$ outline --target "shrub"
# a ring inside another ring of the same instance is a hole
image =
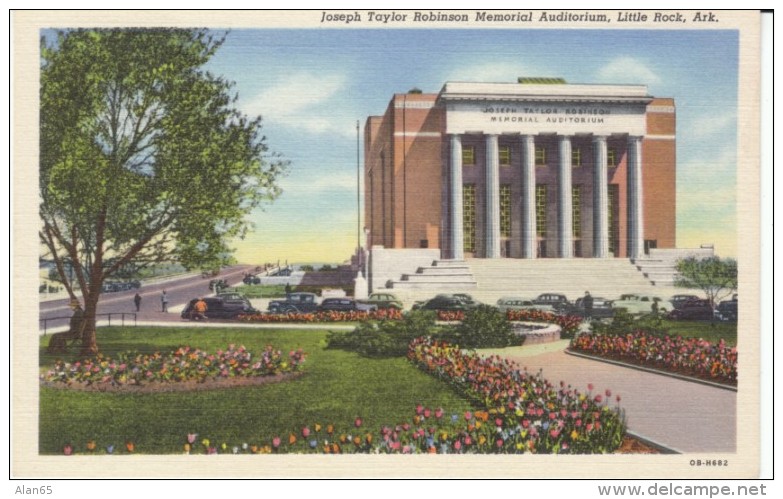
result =
[[[439,338],[450,343],[466,348],[498,348],[521,344],[521,338],[515,335],[505,314],[495,307],[487,305],[481,305],[466,312],[464,318],[460,324],[449,327],[440,334]]]
[[[383,357],[406,356],[408,349],[408,345],[413,339],[423,336],[429,336],[436,333],[435,314],[429,311],[412,311],[397,321],[365,321],[358,325],[352,332],[330,332],[327,336],[327,347],[353,351],[369,357]]]

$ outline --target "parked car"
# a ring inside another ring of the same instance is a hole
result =
[[[467,302],[464,297],[462,297],[450,294],[439,294],[429,300],[415,303],[413,307],[414,310],[442,310],[447,311],[468,310],[474,307]]]
[[[544,305],[551,306],[553,310],[557,312],[571,305],[566,296],[562,294],[554,293],[545,293],[541,294],[533,300],[533,303],[537,305]]]
[[[729,322],[736,322],[738,318],[738,301],[735,296],[735,299],[721,301],[715,309],[715,317],[719,320]]]
[[[671,297],[669,301],[671,305],[671,310],[677,309],[684,303],[691,300],[700,299],[699,296],[691,294],[679,294]]]
[[[377,305],[367,304],[361,303],[349,298],[325,298],[319,307],[319,311],[363,311],[367,312],[377,310]]]
[[[479,306],[481,303],[473,298],[472,296],[466,293],[456,293],[452,295],[452,296],[461,301],[470,308]]]
[[[714,311],[708,300],[700,299],[685,301],[679,308],[672,311],[668,314],[668,318],[675,320],[681,320],[685,319],[694,320],[711,320],[714,316]]]
[[[141,282],[138,280],[131,280],[127,281],[108,281],[103,283],[102,288],[102,292],[118,292],[125,291],[133,289],[139,289],[141,286]]]
[[[229,286],[227,281],[223,279],[214,279],[209,282],[209,290],[214,291],[219,293],[221,289],[229,288]]]
[[[601,297],[593,297],[593,303],[591,315],[594,318],[600,319],[605,318],[612,318],[614,315],[614,307],[612,301]],[[560,313],[566,315],[572,315],[582,317],[586,317],[586,312],[584,306],[584,297],[580,297],[575,301],[573,305],[565,306],[560,309]]]
[[[656,296],[641,294],[622,294],[618,300],[614,300],[613,304],[614,310],[624,309],[627,313],[632,315],[641,314],[648,314],[653,312],[653,303],[657,303],[659,312],[666,312],[666,307],[661,306],[662,299]]]
[[[248,314],[254,314],[259,312],[257,310],[243,303],[233,302],[229,300],[225,300],[221,297],[209,297],[204,299],[207,305],[207,309],[204,315],[209,319],[236,319],[239,315]],[[194,306],[198,299],[194,297],[182,311],[181,316],[184,319],[194,319],[193,310]]]
[[[245,305],[249,308],[252,308],[252,305],[248,299],[243,295],[237,292],[224,292],[217,295],[218,297],[223,299],[227,303]]]
[[[497,302],[497,308],[502,312],[506,312],[509,310],[535,310],[553,312],[554,308],[550,305],[537,305],[530,299],[515,297],[502,297]]]
[[[271,300],[268,306],[268,312],[273,313],[310,313],[318,310],[318,305],[317,296],[313,293],[298,292],[294,293],[290,293],[285,300]]]
[[[246,285],[257,285],[261,283],[261,281],[260,277],[252,275],[248,275],[243,278],[243,283]]]
[[[364,300],[360,300],[360,304],[371,305],[375,305],[379,309],[392,309],[403,310],[403,303],[395,295],[388,293],[371,293],[368,298]]]

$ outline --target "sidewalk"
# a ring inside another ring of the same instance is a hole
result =
[[[615,396],[621,395],[620,407],[625,411],[628,429],[641,437],[681,453],[710,452],[735,453],[737,446],[737,392],[702,384],[565,354],[566,341],[547,344],[503,349],[481,350],[481,354],[496,354],[509,359],[532,372],[542,371],[545,378],[555,385],[562,381],[584,393],[588,392],[587,384],[594,385],[592,393],[605,395],[605,390],[611,390],[611,404],[617,406]]]

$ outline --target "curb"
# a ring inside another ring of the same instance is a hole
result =
[[[638,440],[644,444],[657,449],[663,454],[673,455],[676,454],[684,454],[684,452],[667,446],[649,438],[640,435],[630,430],[626,430],[626,435]]]
[[[681,380],[700,384],[730,391],[737,392],[738,388],[733,386],[722,384],[669,372],[658,369],[651,368],[623,362],[611,359],[575,352],[567,348],[563,351],[567,354],[578,357],[607,363],[619,366],[670,377]]]

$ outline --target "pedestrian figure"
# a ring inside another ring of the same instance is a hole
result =
[[[83,337],[84,330],[86,324],[83,311],[77,299],[72,299],[70,303],[73,313],[70,322],[68,331],[54,334],[51,338],[48,347],[48,353],[55,353],[60,352],[64,353],[67,352],[68,342],[80,341]]]
[[[167,313],[168,297],[166,293],[166,292],[165,288],[162,292],[161,296],[161,300],[162,312]]]
[[[288,300],[290,300],[290,298],[292,290],[290,283],[287,283],[285,287],[285,292],[287,301]]]
[[[653,300],[653,302],[651,306],[651,309],[654,316],[657,316],[659,312],[659,308],[657,300]]]
[[[200,297],[193,307],[193,312],[192,319],[203,320],[206,322],[207,318],[205,314],[208,308],[206,302]]]
[[[592,318],[593,304],[593,298],[587,290],[583,299],[583,304],[585,316],[588,320]]]
[[[138,293],[136,293],[134,297],[134,305],[135,303],[136,311],[139,312],[140,310],[140,306],[142,299],[141,295]]]

